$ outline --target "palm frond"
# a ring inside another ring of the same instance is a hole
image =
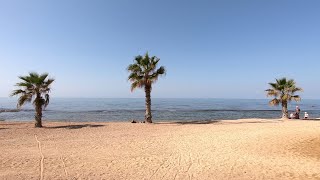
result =
[[[50,101],[50,97],[49,94],[45,94],[45,100],[44,107],[45,109],[48,105]]]
[[[301,97],[299,95],[295,95],[291,97],[293,99],[291,100],[297,101],[295,102],[301,101]]]
[[[39,79],[41,82],[45,82],[45,80],[48,76],[48,73],[44,73],[39,76]]]
[[[274,96],[275,98],[270,101],[269,104],[272,105],[279,105],[279,103],[280,103],[284,104],[293,100],[298,101],[301,99],[300,96],[295,94],[297,92],[302,91],[302,88],[298,87],[296,87],[296,84],[294,80],[292,79],[288,79],[284,77],[285,78],[276,79],[276,82],[274,83],[269,83],[270,87],[271,88],[266,90],[267,94],[267,96]]]
[[[165,75],[166,74],[166,70],[164,66],[162,66],[157,70],[157,74],[161,75]]]
[[[26,92],[26,91],[19,89],[15,90],[9,95],[11,96],[15,96],[20,94],[24,95]]]
[[[55,80],[56,79],[50,78],[44,83],[47,85],[51,85]]]
[[[291,91],[293,93],[300,92],[298,91],[302,92],[303,90],[303,89],[298,87],[294,87]]]
[[[132,82],[137,81],[139,81],[143,79],[144,77],[145,76],[138,74],[140,73],[131,73],[128,78],[128,80]]]
[[[17,105],[17,108],[21,108],[26,102],[29,102],[29,104],[32,100],[32,95],[30,94],[23,94],[23,95],[19,97]]]
[[[131,84],[131,92],[138,88],[142,88],[146,85],[145,84],[143,80],[139,81],[136,81]]]
[[[142,73],[143,71],[140,65],[138,64],[130,64],[127,69],[129,72]]]
[[[270,88],[277,89],[278,89],[278,84],[276,83],[270,83],[268,84],[272,87]]]
[[[21,83],[16,83],[16,86],[21,87],[28,88],[32,88],[33,87],[32,83],[26,82],[19,82]]]
[[[158,79],[159,76],[164,75],[165,75],[166,71],[164,67],[162,66],[154,72],[153,71],[153,75],[152,73],[149,78],[150,82],[151,83],[155,83]]]
[[[135,63],[137,64],[141,64],[141,62],[143,58],[141,55],[139,55],[135,57]]]
[[[31,82],[30,81],[30,77],[28,76],[19,76],[18,78],[22,80],[27,83]]]
[[[280,100],[276,98],[272,99],[270,102],[269,100],[269,105],[272,106],[278,106],[280,104]]]
[[[134,60],[134,63],[129,65],[127,69],[130,73],[128,77],[128,80],[132,83],[131,86],[131,91],[132,91],[137,88],[141,88],[147,86],[151,88],[151,84],[157,81],[157,80],[159,76],[165,74],[165,69],[162,65],[159,69],[157,69],[157,65],[160,60],[160,59],[155,56],[150,57],[148,53],[148,52],[143,56],[136,56]]]
[[[49,102],[49,98],[48,94],[50,91],[50,86],[54,81],[53,77],[48,79],[48,73],[46,73],[39,75],[38,73],[34,72],[30,72],[28,76],[19,76],[19,79],[23,81],[18,83],[15,85],[22,88],[20,89],[14,90],[11,95],[12,96],[20,95],[20,97],[17,104],[17,107],[20,107],[27,102],[31,102],[34,97],[34,101],[33,104],[36,105],[47,106]]]
[[[264,91],[268,92],[267,93],[267,97],[271,96],[278,97],[279,96],[279,92],[273,89],[268,89]]]

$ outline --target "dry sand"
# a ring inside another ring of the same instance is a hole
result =
[[[277,120],[262,120],[255,119],[249,120],[209,122],[200,123],[196,122],[183,124],[179,123],[137,124],[125,123],[78,123],[44,122],[45,128],[35,129],[32,122],[23,123],[13,122],[0,122],[0,179],[57,179],[205,179],[320,179],[320,121],[308,121],[300,120],[284,122]]]

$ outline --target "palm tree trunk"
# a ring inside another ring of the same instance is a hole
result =
[[[282,118],[284,119],[288,119],[288,115],[287,102],[283,102],[282,105]]]
[[[151,86],[145,86],[145,96],[146,106],[145,121],[149,123],[152,123],[151,107]]]
[[[35,117],[35,127],[42,127],[42,107],[41,106],[37,106],[36,108]]]
[[[35,100],[35,112],[36,110],[35,115],[35,127],[42,127],[42,104],[40,102],[41,97],[40,93],[37,93],[37,96]]]

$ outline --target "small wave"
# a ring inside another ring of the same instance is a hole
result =
[[[49,112],[68,113],[109,113],[126,112],[143,112],[146,110],[140,109],[133,109],[135,110],[127,109],[117,109],[113,110],[82,110],[84,111],[80,110],[77,111],[73,110],[45,110]]]
[[[17,109],[0,109],[0,113],[7,112],[18,112],[22,110]]]
[[[252,110],[246,109],[200,109],[198,110],[192,110],[190,111],[205,112],[219,112],[223,111],[230,112],[277,112],[281,110],[254,110],[250,109]]]
[[[177,110],[170,109],[172,110],[167,110],[171,112],[176,112]]]
[[[278,112],[282,110],[251,110],[235,109],[160,109],[161,110],[157,109],[151,111],[156,112],[196,112],[214,112]]]
[[[31,112],[35,110],[31,109],[0,109],[0,113],[7,112]]]
[[[227,109],[153,109],[152,112],[193,112],[219,112],[223,111],[238,112],[277,112],[281,110],[253,110]],[[70,111],[52,110],[45,110],[48,111],[56,112],[75,113],[80,113],[78,112],[85,113],[105,113],[124,112],[143,112],[146,110],[144,109],[114,109],[112,110],[88,110],[80,111],[82,110],[76,111]],[[24,110],[26,111],[30,111],[30,110]]]
[[[281,110],[260,109],[256,110],[252,109],[153,109],[152,112],[157,112],[162,113],[166,112],[179,113],[189,112],[198,113],[208,113],[213,112],[211,113],[220,112],[249,112],[247,113],[254,112],[252,113],[257,112],[257,113],[262,112],[280,112]],[[111,109],[109,110],[88,110],[80,111],[82,110],[77,111],[71,110],[70,111],[66,110],[44,110],[44,112],[57,113],[81,113],[96,114],[117,113],[141,113],[145,111],[145,109]],[[34,110],[32,109],[0,109],[0,113],[7,112],[34,112]],[[309,112],[312,112],[317,110],[303,110]]]

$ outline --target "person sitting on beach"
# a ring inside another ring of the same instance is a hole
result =
[[[294,114],[292,113],[290,113],[290,117],[289,115],[290,119],[294,119]]]
[[[305,111],[304,118],[304,119],[308,119],[309,117],[308,113],[306,112]]]

